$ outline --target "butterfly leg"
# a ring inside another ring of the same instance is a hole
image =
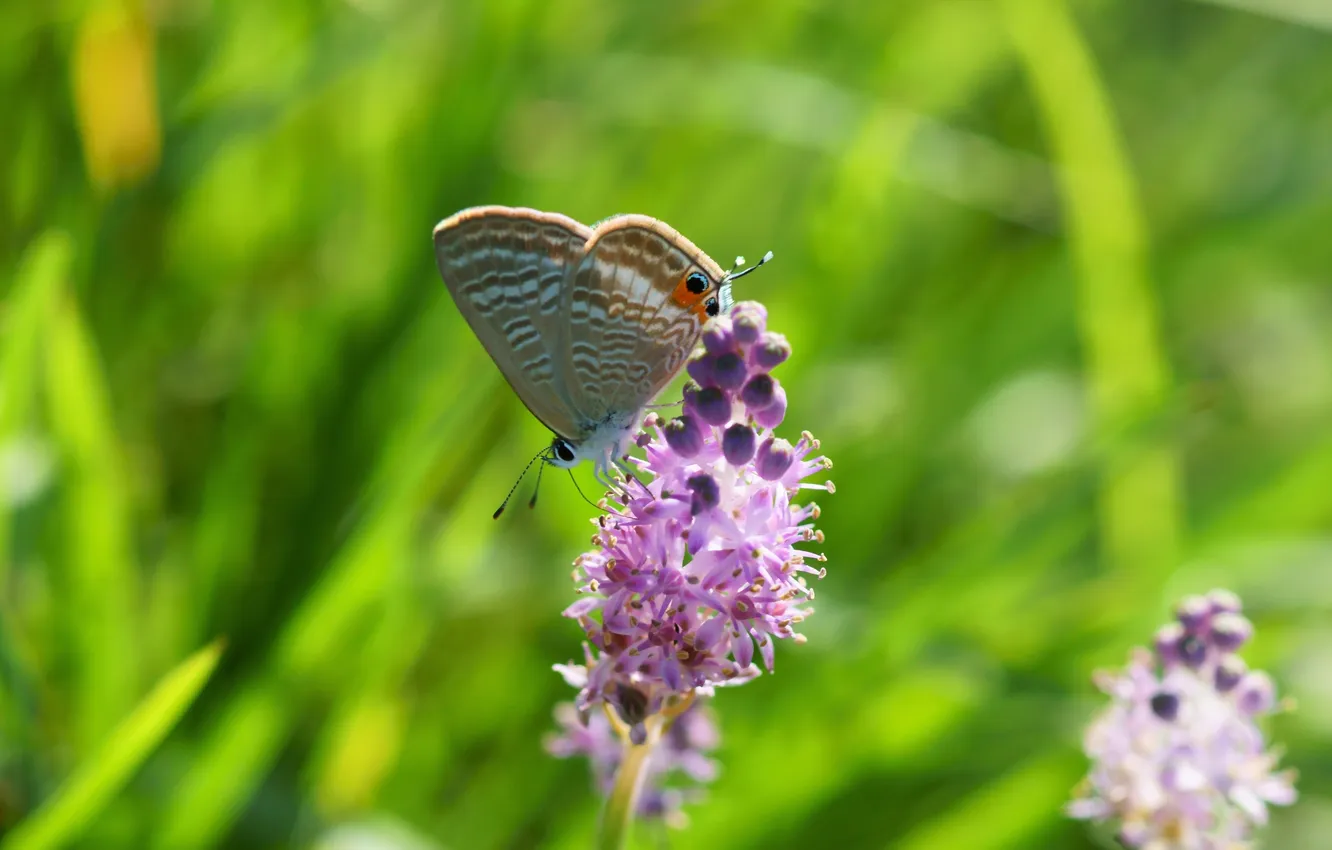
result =
[[[684,399],[682,398],[673,402],[647,405],[646,408],[650,410],[663,409],[680,407],[684,403]]]
[[[637,482],[626,464],[615,458],[614,448],[607,450],[601,457],[597,458],[593,466],[594,477],[599,484],[605,488],[608,493],[616,495],[626,505],[631,497],[626,487],[613,476],[614,468],[618,466],[623,473]]]
[[[597,483],[608,493],[616,493],[619,489],[610,477],[606,462],[604,458],[598,458],[593,465],[593,476]]]
[[[620,469],[625,476],[626,480],[626,484],[631,481],[639,487],[646,494],[650,496],[651,494],[646,485],[639,479],[635,475],[633,471],[624,458],[618,458],[614,460],[615,465]],[[624,495],[628,496],[627,489]]]

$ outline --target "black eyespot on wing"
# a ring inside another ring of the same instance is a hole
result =
[[[707,315],[712,316],[718,315],[719,311],[719,304],[716,298],[709,298],[706,303],[705,308]]]
[[[688,275],[686,282],[686,286],[689,292],[695,294],[700,294],[706,291],[710,287],[710,282],[706,275],[698,271],[694,271]]]

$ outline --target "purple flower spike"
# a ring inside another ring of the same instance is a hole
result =
[[[753,417],[756,423],[762,427],[772,429],[781,424],[785,417],[787,406],[787,397],[783,387],[777,384],[774,389],[772,403],[762,409],[753,412]]]
[[[768,373],[759,373],[749,378],[741,390],[740,399],[752,412],[765,409],[772,404],[775,398],[776,383]]]
[[[703,446],[703,434],[694,417],[686,414],[667,423],[663,430],[664,439],[673,451],[683,458],[692,458],[699,454]]]
[[[687,823],[682,806],[704,796],[698,785],[710,782],[718,775],[718,765],[707,754],[718,747],[719,735],[711,710],[700,700],[675,718],[650,757],[639,798],[637,814],[642,818],[662,821],[672,828],[683,828]],[[613,786],[615,774],[623,755],[623,744],[603,711],[580,712],[573,703],[560,703],[554,713],[559,732],[545,740],[546,751],[559,758],[584,757],[588,759],[595,786],[601,794],[609,794]],[[666,784],[681,775],[694,784],[687,789]]]
[[[576,706],[585,712],[602,703],[623,711],[626,692],[643,696],[641,715],[648,731],[687,700],[710,695],[717,686],[741,684],[774,667],[774,647],[781,639],[804,640],[798,631],[813,594],[809,580],[823,577],[822,556],[807,548],[824,538],[812,523],[820,515],[817,506],[794,501],[806,489],[833,491],[831,481],[816,482],[831,465],[808,432],[795,445],[776,437],[760,419],[757,430],[731,396],[715,385],[686,392],[686,415],[663,425],[649,416],[644,458],[633,458],[642,485],[625,488],[615,511],[600,518],[592,547],[575,561],[581,599],[564,612],[578,623],[586,636],[584,663],[558,668],[579,691]],[[742,330],[734,335],[736,348],[711,355],[715,372],[738,368],[737,390],[756,376],[747,356],[768,338],[762,309],[752,304],[738,304],[733,313]],[[718,363],[729,356],[735,361],[724,369]],[[625,722],[625,735],[633,733],[633,724]],[[784,414],[785,397],[776,390]],[[745,349],[751,331],[755,342]]]
[[[758,447],[755,463],[756,470],[761,478],[770,481],[780,480],[793,463],[795,457],[793,447],[786,440],[769,438]]]
[[[1266,823],[1268,805],[1289,805],[1296,799],[1293,771],[1276,771],[1277,755],[1270,750],[1254,719],[1276,708],[1275,686],[1265,673],[1250,671],[1223,643],[1234,642],[1231,636],[1250,632],[1227,619],[1243,620],[1230,603],[1219,609],[1206,597],[1191,597],[1179,606],[1178,622],[1157,632],[1157,653],[1136,649],[1124,671],[1097,673],[1096,682],[1111,703],[1088,727],[1083,745],[1093,765],[1066,811],[1073,818],[1110,822],[1123,846],[1156,850],[1243,850],[1254,847],[1254,833]],[[1210,619],[1209,639],[1194,631],[1207,628]]]
[[[724,315],[710,320],[702,332],[702,342],[705,349],[709,354],[715,355],[731,351],[735,348],[736,340],[733,331],[732,320]]]
[[[732,403],[722,390],[714,386],[701,388],[693,399],[693,407],[699,418],[708,425],[717,426],[723,425],[730,421],[732,413]]]
[[[751,349],[751,355],[752,361],[759,370],[770,371],[788,359],[791,353],[791,348],[789,343],[782,334],[764,333],[756,346]]]
[[[756,449],[756,438],[753,429],[743,424],[736,423],[729,426],[722,435],[722,452],[728,463],[734,466],[742,466],[748,463],[754,456]]]

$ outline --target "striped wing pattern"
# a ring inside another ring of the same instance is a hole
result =
[[[692,243],[660,221],[641,215],[621,215],[604,220],[593,229],[564,216],[527,209],[491,206],[467,209],[441,222],[434,231],[438,268],[461,313],[528,409],[558,435],[579,443],[605,424],[636,417],[680,370],[707,320],[706,303],[726,278],[723,270]],[[708,285],[704,292],[692,292],[686,282],[696,271],[706,276]]]
[[[686,239],[656,219],[627,214],[610,219],[599,225],[569,284],[567,296],[570,336],[565,350],[567,386],[572,405],[589,421],[600,422],[621,412],[639,413],[673,378],[696,343],[707,316],[703,311],[704,294],[690,293],[683,281],[696,270],[708,276],[711,292],[721,282],[725,272]]]
[[[576,438],[580,433],[578,413],[568,405],[557,370],[557,350],[563,335],[565,283],[569,270],[581,257],[592,230],[562,215],[501,207],[481,207],[465,210],[440,223],[434,235],[438,268],[460,312],[524,404],[536,417],[558,434]]]

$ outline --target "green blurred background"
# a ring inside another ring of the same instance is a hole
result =
[[[556,210],[589,222],[622,211],[665,219],[722,262],[773,248],[777,261],[739,286],[790,339],[788,436],[811,429],[833,459],[837,493],[822,500],[828,571],[803,646],[781,645],[775,674],[719,696],[723,773],[682,832],[639,831],[642,847],[1089,848],[1095,839],[1059,814],[1082,770],[1080,727],[1101,703],[1088,677],[1148,638],[1180,595],[1226,585],[1243,595],[1259,632],[1247,655],[1300,704],[1271,725],[1302,774],[1300,804],[1276,814],[1268,847],[1327,848],[1332,827],[1332,7],[1321,0],[1068,0],[611,4],[572,0],[364,0],[64,2],[0,6],[0,827],[13,847],[586,848],[598,814],[584,764],[543,754],[553,704],[573,694],[549,666],[579,655],[580,630],[558,614],[573,597],[569,563],[588,543],[590,510],[562,475],[546,480],[539,508],[489,517],[525,461],[549,439],[507,388],[445,294],[431,254],[431,226],[463,206],[495,202]]]

